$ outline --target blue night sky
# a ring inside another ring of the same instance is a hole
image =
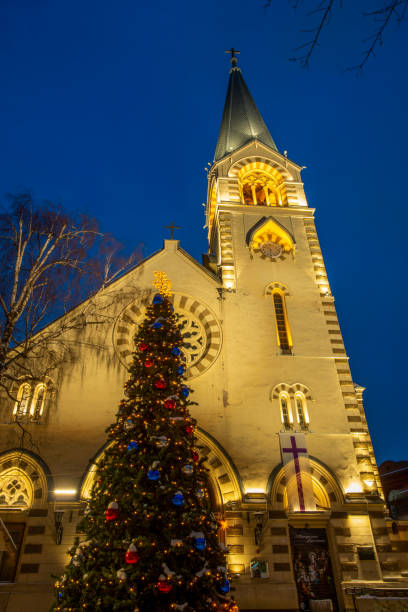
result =
[[[314,5],[306,0],[295,16],[285,0],[276,1],[264,12],[262,0],[223,0],[163,2],[48,0],[3,0],[0,7],[0,44],[2,92],[0,99],[0,194],[30,188],[36,197],[60,201],[68,209],[84,210],[98,217],[104,230],[111,232],[130,249],[143,242],[145,256],[161,247],[165,225],[172,221],[183,227],[179,234],[182,246],[199,260],[207,245],[202,204],[206,196],[205,164],[212,160],[226,92],[229,63],[224,51],[232,45],[241,50],[240,65],[249,87],[280,151],[287,149],[289,158],[308,168],[302,173],[310,206],[317,208],[317,227],[355,382],[366,387],[366,411],[378,461],[406,459],[406,401],[401,382],[405,379],[406,335],[405,229],[407,225],[405,185],[408,93],[405,61],[408,49],[407,30],[393,25],[386,31],[384,44],[361,78],[343,70],[359,61],[363,39],[374,30],[358,13],[377,6],[378,0],[361,0],[357,7],[340,8],[307,71],[288,61],[295,47],[307,39],[299,32],[312,26],[302,15]]]

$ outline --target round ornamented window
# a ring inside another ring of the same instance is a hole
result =
[[[182,358],[186,365],[186,375],[190,378],[195,377],[206,371],[217,358],[221,345],[221,327],[219,321],[207,306],[188,296],[174,292],[172,298],[173,304],[183,338],[182,353]],[[113,339],[115,351],[120,361],[125,367],[129,367],[135,347],[134,338],[138,326],[144,318],[145,308],[138,299],[125,308],[117,320],[114,328]]]
[[[281,256],[283,249],[281,245],[275,242],[267,241],[269,242],[265,242],[260,245],[260,250],[263,255],[272,259],[275,259]]]

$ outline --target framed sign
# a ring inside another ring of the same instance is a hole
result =
[[[251,574],[251,578],[269,578],[269,569],[268,562],[264,560],[255,558],[252,559],[250,564]]]
[[[299,602],[299,609],[306,612],[312,612],[316,610],[338,610],[336,591],[330,559],[326,530],[322,528],[290,528],[290,537],[292,550],[293,566]]]

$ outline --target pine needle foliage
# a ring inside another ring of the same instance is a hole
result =
[[[146,612],[180,610],[186,612],[239,610],[227,594],[229,587],[225,565],[225,553],[218,541],[219,524],[211,511],[206,484],[206,470],[199,458],[194,435],[196,423],[189,413],[190,389],[185,385],[181,335],[170,299],[163,294],[156,294],[135,337],[135,351],[129,379],[125,386],[125,397],[120,403],[115,422],[108,429],[108,446],[98,466],[88,506],[78,529],[83,536],[70,551],[71,559],[63,575],[56,583],[56,600],[51,610],[60,612],[87,610],[94,612]]]

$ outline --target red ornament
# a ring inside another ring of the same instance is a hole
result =
[[[159,579],[157,583],[157,587],[160,592],[166,594],[167,594],[171,591],[172,587],[172,583],[165,579]]]
[[[153,366],[154,365],[154,361],[152,359],[148,358],[145,361],[144,366],[147,368],[149,368]]]
[[[193,425],[189,424],[187,424],[184,429],[187,434],[192,434],[194,430],[194,429]]]
[[[146,351],[148,349],[148,345],[144,343],[141,343],[139,346],[139,350],[142,352]]]
[[[193,461],[197,462],[199,459],[199,453],[195,450],[193,450],[192,453],[192,457]]]
[[[176,406],[176,405],[175,401],[171,399],[167,399],[164,403],[164,405],[167,409],[172,410],[174,410]]]
[[[105,512],[105,518],[107,521],[111,521],[117,519],[119,515],[118,504],[115,502],[111,502]]]
[[[140,557],[134,544],[131,544],[125,554],[125,560],[127,564],[135,564],[139,561]]]
[[[165,389],[167,385],[165,380],[163,379],[158,379],[155,383],[155,387],[158,389]]]

